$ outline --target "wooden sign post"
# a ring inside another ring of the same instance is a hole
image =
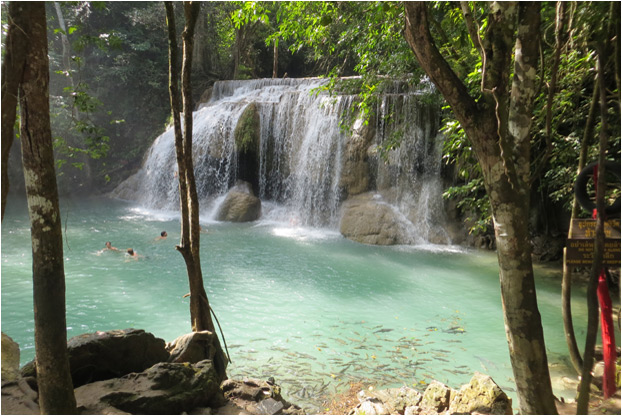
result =
[[[566,265],[571,266],[591,266],[594,252],[594,241],[596,224],[596,220],[590,219],[572,219],[570,229],[570,234],[567,242],[565,260]],[[605,249],[603,259],[603,267],[620,267],[621,263],[621,243],[620,220],[616,219],[614,220],[609,220],[605,222]]]

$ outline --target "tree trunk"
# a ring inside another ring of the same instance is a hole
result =
[[[9,190],[8,165],[10,151],[14,138],[14,127],[16,119],[19,84],[23,74],[26,55],[26,47],[28,40],[26,33],[31,31],[30,26],[32,22],[28,19],[26,11],[27,3],[11,1],[8,6],[8,29],[5,42],[4,54],[2,64],[1,109],[2,113],[1,130],[2,154],[1,167],[1,220],[4,217],[7,197]]]
[[[606,186],[605,175],[605,167],[607,144],[609,136],[607,118],[607,95],[604,77],[604,46],[599,44],[597,53],[598,61],[598,75],[599,79],[598,86],[600,98],[599,102],[600,106],[601,122],[599,134],[599,161],[596,178],[596,226],[594,242],[594,252],[587,295],[588,313],[588,322],[581,379],[577,401],[577,414],[587,414],[588,410],[590,391],[590,386],[592,379],[592,370],[594,363],[594,355],[599,323],[599,308],[597,292],[599,281],[599,275],[603,272],[602,268],[605,237],[604,229],[605,215],[605,190]]]
[[[422,2],[405,2],[406,27],[404,34],[420,64],[448,102],[472,144],[481,166],[494,220],[500,275],[501,294],[510,356],[516,384],[520,410],[524,414],[556,414],[549,373],[540,315],[538,311],[527,222],[529,205],[530,129],[535,86],[540,16],[538,4],[522,2],[518,5],[510,3],[493,3],[486,31],[486,38],[482,39],[482,53],[485,58],[482,83],[483,100],[476,102],[437,49],[430,33],[426,5]],[[510,68],[512,52],[515,54],[514,70]],[[511,71],[514,75],[510,92],[508,87]]]
[[[24,3],[24,10],[31,25],[26,35],[29,41],[26,51],[26,61],[20,86],[21,134],[22,157],[32,237],[34,311],[35,325],[35,347],[40,410],[44,414],[76,414],[76,404],[68,362],[65,308],[65,289],[62,234],[52,146],[49,105],[49,78],[45,7],[42,2]]]
[[[571,272],[571,268],[566,265],[566,252],[564,248],[564,260],[562,280],[562,291],[561,295],[562,301],[562,314],[565,332],[565,336],[569,351],[571,361],[578,375],[582,375],[583,361],[577,343],[573,324],[571,302],[571,291],[572,285]],[[595,115],[598,107],[599,99],[599,80],[596,76],[592,100],[581,143],[577,175],[582,171],[586,164],[589,143],[593,137],[595,120]],[[573,202],[571,214],[571,218],[577,218],[579,211],[579,203],[577,199],[573,197]],[[567,237],[570,238],[570,229]]]
[[[173,3],[165,2],[169,40],[169,86],[171,105],[175,128],[175,143],[178,171],[180,198],[180,207],[182,218],[181,243],[175,248],[181,253],[186,265],[189,282],[190,294],[190,310],[192,330],[197,331],[207,330],[215,333],[215,327],[210,314],[210,306],[204,287],[200,259],[200,239],[199,206],[193,164],[192,148],[193,120],[193,108],[191,82],[192,59],[194,28],[200,8],[200,2],[184,2],[184,11],[186,22],[186,26],[182,34],[183,43],[182,84],[182,96],[184,120],[184,128],[182,133],[181,125],[179,88],[177,80],[179,76],[178,69],[179,57],[177,45]],[[213,361],[217,371],[222,380],[226,378],[226,361],[219,344],[219,352]]]
[[[276,39],[272,42],[274,42],[273,47],[273,65],[272,78],[277,78],[278,76],[278,39]]]

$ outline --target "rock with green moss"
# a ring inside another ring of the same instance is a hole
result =
[[[225,402],[216,372],[210,360],[205,360],[195,364],[181,363],[159,363],[141,373],[133,373],[120,378],[91,383],[75,389],[75,393],[79,411],[83,414],[177,414],[184,412],[189,412],[197,408],[214,408],[222,406]]]
[[[468,384],[462,386],[450,403],[449,412],[453,414],[483,414],[512,415],[512,401],[493,380],[490,376],[476,372]]]
[[[260,136],[260,118],[257,104],[253,102],[247,106],[238,120],[237,124],[234,131],[235,144],[237,152],[247,153],[251,152],[257,154],[259,150]]]

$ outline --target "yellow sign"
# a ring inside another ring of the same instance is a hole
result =
[[[596,220],[588,219],[573,219],[571,223],[571,228],[570,237],[567,241],[566,252],[566,264],[576,266],[591,266],[594,252],[594,242],[596,226]],[[620,219],[615,220],[609,220],[605,222],[605,244],[603,256],[603,266],[621,266]]]

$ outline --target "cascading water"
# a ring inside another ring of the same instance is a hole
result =
[[[327,81],[320,79],[264,79],[245,81],[223,81],[215,83],[210,101],[194,113],[194,130],[193,147],[198,194],[205,212],[210,212],[239,178],[251,182],[263,204],[262,218],[309,226],[335,228],[339,226],[341,205],[345,198],[363,192],[377,192],[379,197],[394,210],[405,228],[413,230],[409,243],[428,242],[430,224],[442,224],[442,207],[440,177],[440,143],[438,136],[438,106],[429,103],[421,92],[390,92],[382,95],[377,106],[375,118],[366,123],[356,119],[351,133],[341,128],[342,117],[354,108],[357,97],[350,95],[329,95],[315,90]],[[178,209],[178,195],[173,131],[170,129],[155,140],[140,171],[117,187],[113,195],[119,198],[134,200],[147,207],[159,209]],[[243,156],[235,137],[236,128],[247,108],[252,105],[258,114],[259,143],[254,162]],[[378,147],[396,133],[402,136],[400,148],[389,152],[385,160],[379,156]],[[252,178],[246,173],[250,162],[258,165],[250,169]],[[345,178],[354,175],[360,178]]]

